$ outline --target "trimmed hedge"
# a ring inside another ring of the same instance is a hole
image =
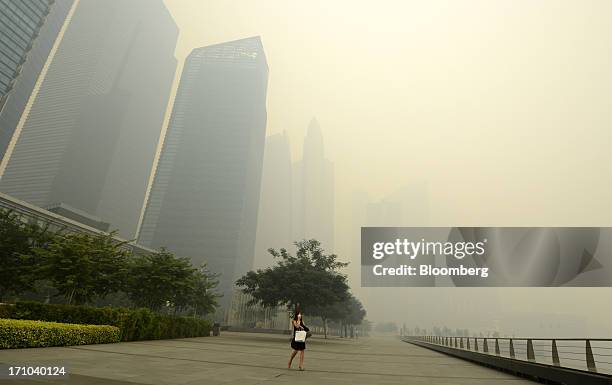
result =
[[[62,346],[93,344],[114,343],[120,341],[120,331],[117,327],[105,325],[88,325],[60,323],[26,320],[0,319],[0,349],[39,347]]]
[[[52,304],[47,304],[36,302],[18,302],[8,310],[4,310],[10,312],[9,318],[78,324],[101,324],[119,327],[121,334],[121,341],[150,340],[210,336],[211,324],[206,320],[157,314],[147,309],[135,309],[108,307],[99,308],[83,306]]]

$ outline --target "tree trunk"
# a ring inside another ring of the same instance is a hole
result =
[[[327,339],[327,318],[323,318],[323,324],[324,334],[324,338]]]
[[[69,305],[73,303],[72,302],[76,289],[77,288],[72,288],[72,289],[69,295],[68,299],[68,303]]]

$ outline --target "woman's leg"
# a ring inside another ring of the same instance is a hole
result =
[[[292,350],[288,364],[288,368],[290,368],[292,363],[292,361],[297,353],[297,351],[296,350]]]
[[[299,367],[301,369],[303,369],[304,358],[305,350],[301,350],[300,352],[300,356]]]

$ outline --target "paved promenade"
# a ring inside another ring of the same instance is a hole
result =
[[[104,345],[35,349],[0,350],[0,363],[14,365],[56,365],[62,363],[67,366],[70,376],[64,380],[56,379],[0,380],[0,384],[60,384],[101,385],[163,384],[172,385],[213,385],[296,384],[336,385],[383,384],[487,385],[506,384],[511,385],[534,384],[529,381],[402,342],[394,338],[361,338],[357,341],[334,338],[326,340],[316,337],[308,340],[305,361],[305,371],[297,371],[297,356],[292,371],[285,368],[290,351],[288,336],[267,334],[223,332],[220,337],[134,342]]]

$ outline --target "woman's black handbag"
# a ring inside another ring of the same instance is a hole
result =
[[[304,325],[303,327],[306,332],[307,332],[306,335],[306,339],[312,336],[312,334],[309,330],[309,328]]]

